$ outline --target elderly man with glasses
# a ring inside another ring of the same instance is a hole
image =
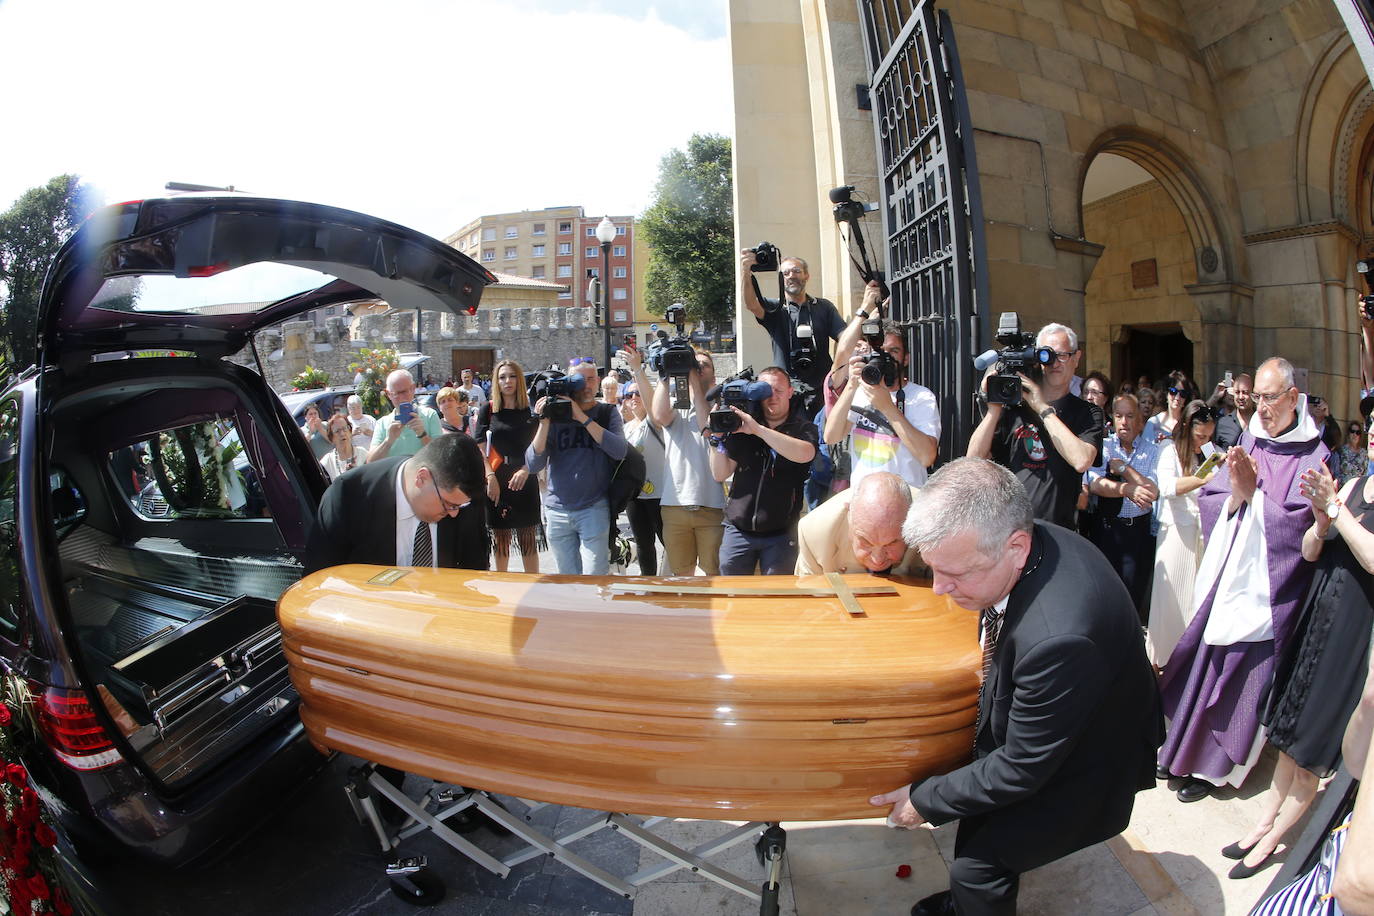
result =
[[[1318,510],[1302,493],[1303,474],[1321,469],[1328,453],[1287,360],[1275,356],[1261,365],[1255,376],[1256,413],[1238,444],[1227,451],[1224,463],[1202,488],[1199,502],[1206,547],[1198,570],[1194,596],[1203,596],[1189,625],[1165,665],[1160,687],[1170,731],[1159,756],[1160,774],[1187,777],[1177,792],[1180,801],[1191,802],[1207,796],[1215,785],[1241,786],[1260,752],[1261,695],[1268,689],[1276,661],[1288,642],[1313,573],[1313,564],[1302,557],[1303,537],[1319,510],[1334,518],[1340,513],[1339,499]]]
[[[378,461],[389,457],[413,455],[430,442],[443,435],[442,422],[438,411],[419,405],[415,400],[416,385],[411,375],[406,369],[396,369],[387,376],[385,394],[394,407],[393,412],[377,419],[368,461]]]
[[[1095,407],[1071,393],[1070,387],[1081,357],[1075,331],[1061,324],[1051,323],[1039,330],[1035,345],[1052,349],[1055,359],[1045,367],[1039,383],[1023,376],[1023,400],[1020,407],[1009,409],[998,403],[987,403],[987,412],[972,434],[966,454],[990,459],[1009,468],[1023,484],[1031,500],[1035,517],[1072,529],[1076,529],[1076,508],[1084,473],[1099,462],[1103,434],[1101,414]],[[994,374],[996,367],[989,367],[988,375]]]

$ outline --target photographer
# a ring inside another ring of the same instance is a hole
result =
[[[571,359],[567,375],[581,377],[582,384],[570,396],[570,420],[554,422],[546,414],[546,407],[555,399],[541,396],[534,408],[541,421],[527,453],[527,469],[534,475],[548,465],[548,490],[545,505],[548,538],[559,573],[605,575],[609,572],[608,529],[610,522],[607,498],[614,463],[624,458],[628,445],[622,434],[622,422],[616,407],[597,402],[599,383],[595,362],[587,356]]]
[[[413,455],[426,445],[443,434],[441,417],[438,412],[415,403],[415,384],[410,372],[404,369],[396,369],[386,377],[385,395],[396,409],[376,421],[368,461],[379,461],[388,457]]]
[[[817,450],[818,432],[805,416],[799,398],[795,399],[791,380],[784,369],[774,366],[759,372],[759,379],[768,383],[774,393],[761,402],[762,422],[737,407],[729,408],[740,418],[738,431],[712,438],[711,467],[717,482],[734,475],[725,509],[726,524],[720,551],[720,573],[726,575],[752,575],[757,564],[764,574],[793,575],[798,551],[796,528],[803,502],[803,488]]]
[[[848,438],[851,466],[850,487],[856,487],[870,472],[890,471],[917,488],[925,483],[927,468],[935,462],[940,431],[939,406],[932,391],[914,383],[904,383],[907,361],[905,340],[895,324],[878,324],[877,284],[871,281],[865,293],[864,305],[842,335],[836,357],[836,364],[847,358],[848,382],[829,411],[824,431],[824,442],[832,445]],[[852,333],[865,327],[880,329],[868,339],[860,335],[855,343]]]
[[[845,325],[834,305],[827,299],[810,297],[805,290],[809,277],[806,261],[795,257],[784,258],[777,266],[781,275],[783,295],[781,299],[771,299],[762,295],[754,275],[756,266],[760,263],[758,249],[773,257],[777,256],[776,248],[765,244],[741,251],[740,300],[769,334],[773,348],[773,361],[793,377],[807,384],[811,390],[806,396],[805,417],[812,419],[823,404],[822,387],[831,363],[829,341],[837,340]]]
[[[649,380],[642,353],[636,348],[620,351],[634,375],[634,383],[642,394],[651,391],[648,419],[663,435],[665,471],[660,499],[661,531],[669,575],[695,575],[698,565],[706,575],[718,575],[725,498],[722,486],[713,476],[703,433],[707,427],[709,408],[704,392],[715,384],[714,364],[708,352],[698,350],[695,354],[697,369],[689,376],[690,408],[683,410],[674,410],[666,378],[654,387]]]
[[[1070,385],[1081,356],[1073,330],[1054,322],[1041,329],[1034,343],[1053,351],[1039,384],[1021,374],[1022,405],[1010,410],[999,403],[987,403],[987,412],[969,439],[968,456],[989,458],[1009,468],[1021,481],[1031,500],[1035,517],[1075,530],[1075,509],[1084,472],[1096,464],[1102,441],[1102,423],[1094,406],[1070,393]],[[988,378],[995,374],[995,365],[984,376],[980,400],[986,400]]]

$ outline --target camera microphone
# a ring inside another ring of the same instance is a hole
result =
[[[833,188],[828,192],[828,196],[831,203],[837,204],[847,202],[851,199],[852,192],[855,190],[855,186],[847,185]]]
[[[983,371],[997,362],[999,355],[996,350],[991,349],[974,358],[973,363],[976,370]]]

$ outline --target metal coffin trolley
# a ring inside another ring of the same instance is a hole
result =
[[[336,567],[307,576],[281,596],[278,612],[292,680],[301,696],[301,717],[314,744],[371,762],[354,771],[348,791],[361,820],[376,832],[398,895],[424,903],[443,895],[442,883],[399,849],[404,840],[426,829],[499,876],[521,862],[547,853],[617,893],[632,897],[638,885],[686,867],[775,909],[785,835],[779,821],[872,818],[869,796],[961,764],[969,752],[977,701],[976,617],[935,596],[924,580],[854,576],[670,578],[536,575],[355,566]],[[578,856],[570,845],[602,829],[615,829],[666,859],[665,864],[620,877]],[[476,808],[526,843],[519,852],[498,860],[445,823]],[[742,821],[746,824],[692,849],[682,849],[653,832],[675,818]],[[711,856],[754,835],[767,872],[763,889],[710,863]],[[547,803],[604,812],[564,835],[550,837],[528,823],[532,811]],[[433,779],[439,784],[416,803],[398,790],[376,764]],[[378,798],[399,809],[405,822],[393,831],[379,814]],[[523,801],[519,815],[496,802],[494,793]]]

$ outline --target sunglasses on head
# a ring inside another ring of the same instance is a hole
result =
[[[1212,409],[1207,407],[1203,407],[1195,411],[1190,418],[1190,423],[1202,423],[1211,422],[1219,418],[1218,413]]]

